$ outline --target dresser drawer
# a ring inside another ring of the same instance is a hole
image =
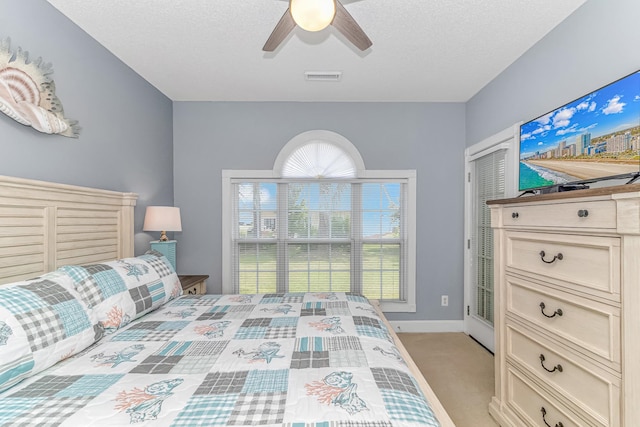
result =
[[[503,220],[504,226],[525,227],[566,228],[584,228],[615,229],[617,225],[616,218],[616,203],[610,199],[601,201],[587,201],[567,203],[554,203],[530,205],[512,205],[503,207]]]
[[[585,362],[569,352],[555,345],[549,340],[522,329],[519,325],[506,321],[506,344],[507,357],[512,363],[517,364],[542,380],[552,389],[564,396],[583,411],[600,420],[603,424],[615,426],[620,424],[620,379],[591,364]]]
[[[507,315],[516,316],[528,322],[543,333],[554,335],[556,339],[567,344],[572,344],[573,348],[589,357],[593,358],[617,371],[620,371],[620,309],[610,305],[554,290],[533,282],[507,275],[506,291]]]
[[[182,275],[178,276],[182,286],[183,294],[194,295],[206,294],[206,281],[209,276],[207,275]]]
[[[206,293],[202,290],[202,286],[203,285],[199,284],[197,285],[192,286],[184,288],[183,289],[183,294],[190,295],[198,295]]]
[[[575,289],[615,301],[620,301],[620,239],[606,237],[544,233],[516,232],[506,232],[506,268],[518,270],[534,277],[544,276],[568,282],[568,285]]]
[[[585,414],[581,417],[574,413],[511,366],[507,364],[507,404],[523,421],[523,425],[534,426],[560,426],[560,422],[563,427],[583,427],[587,425],[591,425],[601,427],[608,427],[609,425],[590,418]],[[589,421],[582,420],[584,418]]]

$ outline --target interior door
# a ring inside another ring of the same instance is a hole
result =
[[[518,163],[514,153],[514,126],[466,150],[466,170],[467,176],[465,218],[467,245],[465,256],[465,332],[471,336],[492,352],[495,348],[493,323],[494,319],[494,283],[493,232],[491,228],[490,210],[486,203],[489,200],[505,198],[513,195],[515,186],[515,169]]]

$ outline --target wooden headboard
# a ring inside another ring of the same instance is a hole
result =
[[[80,265],[105,261],[132,256],[134,252],[133,231],[133,216],[137,195],[133,193],[123,193],[12,177],[0,176],[0,284],[31,278],[56,269],[61,266],[73,264]]]

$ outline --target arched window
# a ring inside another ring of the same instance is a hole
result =
[[[321,130],[316,130],[303,133],[295,137],[286,144],[280,152],[274,163],[274,173],[286,178],[356,178],[365,168],[364,163],[357,149],[345,138],[337,133]]]
[[[372,171],[366,169],[361,155],[352,143],[339,134],[324,130],[314,130],[297,135],[284,146],[277,157],[272,171],[223,171],[223,231],[223,292],[230,293],[354,292],[382,301],[384,311],[415,311],[415,171]]]

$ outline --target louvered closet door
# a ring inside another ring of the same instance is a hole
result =
[[[501,149],[478,158],[472,162],[470,177],[471,181],[472,233],[470,242],[472,269],[471,275],[473,294],[472,300],[468,307],[469,313],[469,333],[489,348],[493,349],[493,339],[494,305],[493,233],[491,226],[491,219],[490,210],[485,202],[489,200],[505,198],[505,170],[506,150]]]

